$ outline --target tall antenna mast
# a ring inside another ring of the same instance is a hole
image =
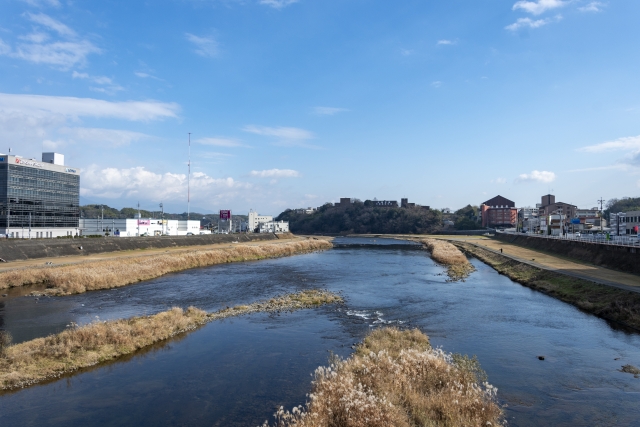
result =
[[[190,137],[191,133],[189,131],[188,136],[189,134],[189,139],[188,158],[188,205],[187,218],[189,221],[190,217]]]
[[[600,203],[600,215],[601,233],[603,230],[603,203],[605,202],[603,198],[602,197],[596,202]]]

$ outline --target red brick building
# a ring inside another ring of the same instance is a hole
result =
[[[482,227],[501,227],[508,228],[515,227],[517,223],[517,209],[514,202],[499,195],[481,204],[481,211]]]

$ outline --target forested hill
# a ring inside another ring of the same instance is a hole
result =
[[[631,197],[625,197],[621,199],[612,199],[607,201],[606,208],[604,212],[605,219],[609,219],[609,214],[612,213],[624,212],[635,211],[640,210],[640,197],[633,198]]]
[[[384,234],[425,234],[440,230],[442,221],[441,212],[436,210],[428,210],[417,208],[379,207],[365,206],[364,202],[355,202],[348,206],[341,206],[335,207],[329,204],[322,206],[313,214],[298,213],[288,209],[279,215],[276,220],[289,221],[291,232],[301,234],[343,234],[356,233],[363,234],[367,233]]]

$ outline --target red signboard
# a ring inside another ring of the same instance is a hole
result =
[[[231,219],[231,210],[220,210],[219,218],[223,221],[227,221]]]

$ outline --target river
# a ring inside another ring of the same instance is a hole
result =
[[[0,425],[180,425],[257,426],[272,415],[277,404],[287,408],[304,403],[314,368],[326,363],[330,351],[346,358],[369,329],[387,324],[419,328],[430,336],[432,344],[451,352],[476,355],[496,388],[511,426],[640,425],[640,380],[618,370],[625,364],[640,366],[640,335],[619,329],[572,306],[519,285],[475,259],[470,259],[477,270],[465,281],[449,282],[443,269],[415,246],[399,247],[397,240],[338,239],[338,243],[375,244],[380,247],[344,247],[322,252],[263,261],[229,264],[190,270],[124,288],[56,298],[20,296],[20,289],[0,301],[0,326],[11,332],[17,342],[59,331],[69,324],[155,313],[173,306],[194,306],[211,311],[298,290],[319,287],[342,293],[346,300],[346,308],[330,306],[284,314],[258,314],[212,322],[194,332],[123,359],[52,382],[0,395]]]

